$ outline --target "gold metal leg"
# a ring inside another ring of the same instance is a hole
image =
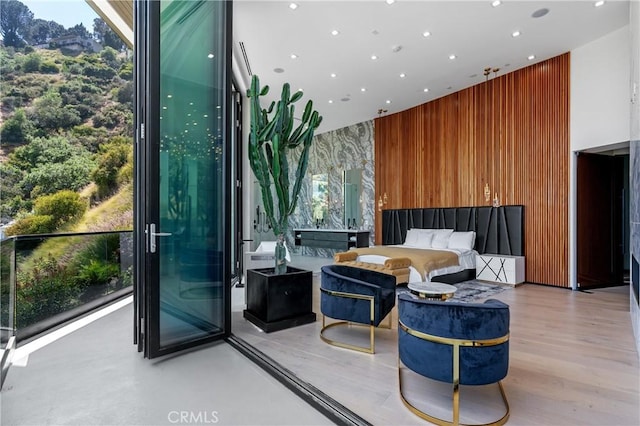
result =
[[[329,324],[325,324],[325,314],[322,315],[322,327],[320,332],[320,336],[322,340],[329,344],[340,347],[357,351],[371,354],[375,353],[375,328],[374,324],[375,320],[375,300],[373,296],[334,291],[320,288],[321,292],[337,297],[342,297],[369,301],[370,305],[370,320],[369,324],[362,324],[345,321],[339,321]],[[324,335],[325,330],[339,326],[344,326],[347,325],[352,325],[369,327],[369,347],[363,347],[337,341],[330,339]],[[389,328],[391,328],[391,313],[389,313]]]
[[[454,380],[453,393],[453,410],[452,417],[453,421],[448,421],[431,415],[420,410],[409,402],[406,398],[404,393],[402,375],[403,370],[412,371],[404,366],[398,357],[399,385],[400,397],[407,408],[413,413],[423,419],[440,426],[459,426],[459,380]],[[501,380],[498,384],[503,402],[506,410],[505,414],[501,418],[489,423],[479,424],[473,424],[469,426],[500,426],[506,423],[510,415],[510,407]]]

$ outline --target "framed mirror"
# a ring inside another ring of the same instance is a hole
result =
[[[350,169],[343,171],[343,196],[344,214],[343,219],[344,227],[347,229],[356,229],[362,225],[361,199],[362,195],[362,169]]]
[[[329,192],[328,191],[328,176],[325,172],[324,174],[316,174],[312,175],[312,217],[313,223],[317,226],[324,224],[328,217]]]

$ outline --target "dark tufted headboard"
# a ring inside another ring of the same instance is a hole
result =
[[[524,256],[524,205],[511,205],[498,207],[485,207],[426,208],[383,210],[382,215],[382,245],[401,244],[405,241],[407,229],[416,228],[433,228],[437,229],[446,228],[458,231],[476,231],[476,237],[475,249],[481,254],[488,253]]]

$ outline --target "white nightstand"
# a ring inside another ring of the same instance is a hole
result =
[[[515,256],[492,254],[481,254],[476,257],[476,279],[480,280],[512,284],[519,284],[525,282],[525,260],[524,256]]]

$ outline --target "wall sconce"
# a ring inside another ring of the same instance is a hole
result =
[[[383,201],[382,197],[380,197],[378,203],[378,211],[382,211]]]
[[[500,207],[500,201],[498,197],[497,192],[496,192],[494,196],[493,203],[493,207]]]
[[[385,192],[383,196],[383,201],[384,205],[386,205],[388,201],[387,193]]]
[[[488,183],[486,183],[484,187],[484,191],[485,201],[488,202],[490,201],[491,193],[491,191]]]

